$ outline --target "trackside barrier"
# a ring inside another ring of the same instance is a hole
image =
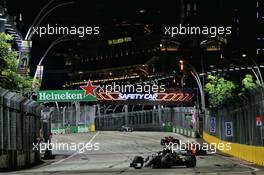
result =
[[[226,142],[232,143],[232,151],[228,152],[228,154],[232,155],[251,162],[261,165],[263,165],[264,159],[264,151],[263,153],[264,145],[264,87],[258,87],[242,94],[231,100],[226,104],[224,104],[218,108],[213,109],[206,113],[205,112],[204,129],[205,135],[205,139],[209,141]]]
[[[59,110],[58,108],[54,110],[50,113],[51,119],[51,127],[52,133],[57,134],[82,133],[87,132],[91,132],[95,131],[95,126],[94,121],[96,111],[96,107],[93,105],[86,105],[80,106],[80,104],[76,102],[75,106],[69,106],[61,107]]]
[[[195,138],[196,136],[195,131],[191,129],[187,129],[182,127],[175,126],[174,128],[173,126],[173,132],[179,134],[190,137]]]
[[[0,88],[0,170],[13,170],[18,169],[24,167],[28,167],[40,161],[40,157],[39,152],[33,149],[33,143],[37,144],[37,138],[39,137],[40,123],[40,112],[43,107],[38,104],[34,101],[25,98],[17,94],[4,89]]]
[[[95,125],[89,125],[85,126],[72,126],[66,127],[52,128],[51,132],[53,132],[51,133],[57,135],[60,134],[65,134],[80,133],[84,133],[93,132],[95,131],[94,126]]]
[[[161,108],[150,110],[137,111],[117,113],[113,113],[96,116],[95,120],[96,130],[120,130],[122,125],[126,125],[131,127],[139,131],[162,131],[171,132],[175,131],[174,126],[181,126],[184,128],[188,128],[193,123],[190,119],[196,118],[197,122],[197,115],[196,116],[197,111],[192,107],[170,107],[172,108],[166,107],[168,108]],[[191,130],[186,129],[182,129],[181,135],[182,134],[193,136]],[[194,125],[192,130],[196,130],[196,125]],[[192,113],[194,113],[193,118],[191,117]]]
[[[231,150],[226,150],[225,148],[222,152],[242,159],[259,165],[264,166],[264,147],[258,146],[254,146],[236,143],[229,142],[221,140],[220,139],[209,134],[205,132],[203,132],[203,138],[206,142],[211,143],[216,143],[217,145],[220,143],[226,145],[227,143],[231,143]]]

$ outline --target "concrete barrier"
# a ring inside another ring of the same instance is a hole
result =
[[[230,150],[224,149],[221,151],[225,153],[242,159],[259,165],[264,166],[264,147],[247,145],[235,143],[233,143],[221,140],[220,139],[209,134],[205,132],[203,132],[203,138],[206,142],[211,143],[216,143],[217,145],[220,143],[221,143],[225,145],[228,143],[231,143],[231,148]]]
[[[22,167],[26,166],[26,155],[24,154],[19,154],[17,157],[17,165],[18,167]]]
[[[186,136],[195,138],[196,137],[195,133],[196,132],[190,129],[183,128],[181,127],[176,126],[174,127],[173,128],[173,132],[179,134]]]
[[[64,127],[56,128],[52,128],[51,132],[56,135],[63,134],[79,133],[83,133],[94,132],[95,130],[95,128],[93,124],[92,125],[82,126],[76,126]]]
[[[8,155],[6,154],[2,155],[0,155],[0,168],[4,169],[8,168]]]

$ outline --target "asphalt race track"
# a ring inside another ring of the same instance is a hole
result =
[[[53,137],[53,143],[57,142],[70,143],[70,142],[79,143],[83,142],[86,143],[99,143],[100,150],[85,151],[84,153],[79,153],[75,151],[52,151],[56,156],[56,158],[52,160],[46,161],[46,163],[37,166],[30,169],[13,172],[3,173],[1,174],[13,174],[30,175],[34,174],[43,175],[54,175],[65,174],[69,175],[88,174],[95,174],[120,175],[118,174],[127,175],[137,174],[144,175],[157,175],[162,174],[166,175],[179,174],[240,174],[264,174],[264,170],[237,159],[217,154],[212,154],[204,156],[197,156],[197,168],[175,167],[168,169],[154,169],[148,168],[138,169],[130,168],[129,165],[135,155],[141,155],[146,156],[162,149],[160,144],[160,140],[162,137],[171,135],[179,138],[186,142],[187,138],[173,133],[157,132],[131,132],[100,131],[95,133],[64,135],[57,135]]]

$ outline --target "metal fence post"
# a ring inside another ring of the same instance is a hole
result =
[[[128,125],[128,105],[126,105],[124,106],[125,112],[125,125]]]
[[[162,106],[158,105],[158,123],[159,125],[163,122],[165,121],[162,121],[162,118],[161,107]]]

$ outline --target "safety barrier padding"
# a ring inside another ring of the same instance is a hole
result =
[[[95,125],[93,124],[85,126],[76,126],[64,127],[56,128],[52,128],[52,133],[56,135],[63,134],[78,133],[82,133],[95,132]]]
[[[195,132],[193,130],[187,129],[180,127],[176,126],[174,127],[173,128],[173,132],[178,134],[185,135],[186,136],[195,138]]]
[[[222,143],[226,145],[226,143],[231,143],[231,150],[222,150],[222,152],[242,159],[259,165],[264,166],[264,147],[258,146],[254,146],[241,144],[228,142],[227,141],[223,141],[218,138],[211,135],[205,132],[203,132],[203,138],[206,142],[210,143],[214,143],[218,145],[220,143]]]
[[[90,130],[91,132],[95,132],[95,124],[92,124]]]

